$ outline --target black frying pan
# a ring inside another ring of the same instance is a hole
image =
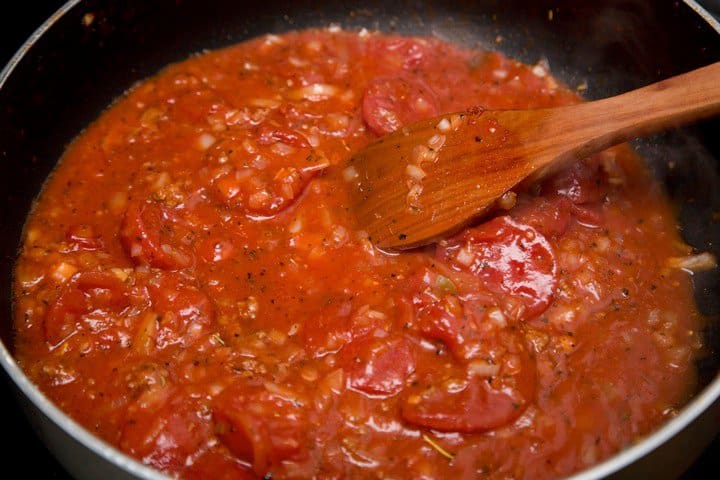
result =
[[[347,28],[371,28],[410,34],[430,34],[469,45],[502,50],[505,54],[531,63],[547,57],[555,75],[572,86],[587,78],[590,98],[609,96],[720,60],[720,37],[717,24],[702,16],[693,2],[626,0],[583,2],[578,0],[392,1],[298,1],[184,0],[92,1],[68,3],[30,43],[32,47],[22,56],[18,55],[0,76],[0,192],[6,199],[0,215],[4,235],[0,237],[2,292],[0,296],[0,338],[11,353],[12,349],[10,275],[24,219],[43,182],[69,141],[132,83],[154,73],[163,66],[206,48],[215,48],[261,34],[337,23]],[[720,359],[720,330],[715,319],[720,313],[720,277],[714,272],[695,276],[697,300],[712,325],[704,332],[709,352],[697,361],[703,388],[679,417],[647,440],[578,478],[595,478],[610,474],[627,478],[673,478],[686,467],[720,427],[720,380],[717,376]],[[678,206],[685,240],[700,250],[709,250],[720,256],[720,224],[711,221],[713,212],[720,212],[720,121],[715,120],[636,143]],[[99,442],[55,409],[20,373],[8,352],[0,345],[0,362],[8,373],[34,426],[65,467],[78,478],[162,478]],[[93,22],[86,27],[83,16],[91,12]],[[669,169],[671,158],[677,166]]]

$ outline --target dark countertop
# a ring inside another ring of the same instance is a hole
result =
[[[15,400],[4,373],[0,382],[0,410],[3,414],[3,430],[12,434],[12,448],[3,452],[5,471],[21,471],[24,478],[38,478],[46,480],[72,480],[69,476],[48,452],[30,428]],[[27,2],[8,2],[10,6],[2,6],[3,12],[0,16],[0,66],[4,65],[29,35],[65,1],[58,0],[34,0]],[[683,477],[682,480],[714,478],[720,477],[720,437],[719,435],[698,460]],[[720,13],[720,0],[707,0],[709,6]]]

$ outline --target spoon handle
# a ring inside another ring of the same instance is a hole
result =
[[[573,153],[576,158],[580,158],[614,145],[642,136],[654,133],[720,113],[720,61],[708,66],[623,94],[597,101],[556,109],[551,114],[554,118],[547,124],[554,126],[554,134],[560,137],[566,136],[574,141]],[[568,121],[563,123],[563,117]]]

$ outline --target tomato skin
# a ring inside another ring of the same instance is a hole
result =
[[[55,347],[81,327],[79,323],[84,315],[97,311],[103,311],[107,314],[116,315],[130,304],[125,285],[115,275],[105,272],[90,271],[76,274],[64,287],[59,297],[49,308],[44,319],[44,332],[46,341],[51,347]]]
[[[322,357],[330,353],[335,353],[339,351],[348,343],[365,336],[378,329],[382,329],[387,326],[387,320],[370,314],[362,309],[353,313],[342,314],[339,309],[331,310],[327,309],[320,314],[314,317],[303,326],[303,333],[304,343],[314,357]]]
[[[584,204],[598,202],[603,198],[605,190],[604,185],[605,179],[597,167],[594,168],[586,162],[576,162],[566,171],[551,178],[543,188],[546,193],[553,193],[565,197],[574,204]]]
[[[363,97],[362,110],[363,118],[372,132],[379,136],[395,131],[405,125],[435,116],[439,113],[439,105],[435,94],[432,89],[419,79],[408,76],[400,76],[396,77],[383,77],[375,79],[367,88]]]
[[[407,377],[415,371],[415,360],[409,341],[402,337],[386,338],[388,337],[378,338],[371,336],[352,342],[342,350],[341,355],[345,365],[347,365],[347,384],[350,389],[376,397],[388,397],[398,394],[403,388]]]
[[[130,407],[120,441],[121,448],[135,456],[160,468],[172,471],[180,471],[186,464],[188,459],[205,448],[212,429],[209,416],[204,413],[207,409],[205,400],[197,398],[174,387],[167,387],[163,390],[155,392],[150,398],[143,398]]]
[[[438,256],[443,258],[458,270],[468,270],[477,276],[489,290],[501,295],[510,295],[519,299],[525,307],[519,317],[526,319],[538,316],[550,305],[557,283],[557,268],[553,249],[543,235],[534,228],[517,222],[508,216],[501,216],[479,226],[468,229],[447,246],[439,247]]]
[[[182,229],[178,229],[183,223],[179,216],[170,208],[157,202],[147,201],[137,201],[130,204],[124,217],[120,232],[120,238],[127,252],[136,263],[164,269],[180,269],[190,266],[193,260],[191,252],[182,240]]]
[[[475,433],[491,430],[505,426],[516,420],[534,399],[537,386],[535,361],[517,333],[502,332],[492,338],[486,338],[487,341],[504,347],[504,351],[495,359],[497,372],[493,375],[475,373],[472,362],[456,366],[453,371],[462,382],[460,386],[448,386],[441,373],[434,370],[423,371],[416,385],[410,387],[404,393],[400,403],[402,419],[412,424],[441,431]]]
[[[213,400],[213,419],[221,432],[218,436],[228,449],[238,458],[252,464],[253,470],[260,476],[267,474],[273,466],[286,459],[300,460],[307,454],[305,438],[307,425],[303,407],[275,393],[271,393],[262,385],[253,385],[240,382],[229,386]]]
[[[525,410],[513,398],[488,386],[486,381],[471,380],[464,389],[456,393],[451,393],[435,390],[430,393],[426,393],[426,397],[417,405],[413,405],[408,396],[401,405],[401,414],[404,420],[412,424],[440,431],[454,432],[477,433],[494,429],[507,425],[516,419]]]
[[[385,57],[390,56],[398,57],[395,60],[402,65],[403,69],[410,71],[422,66],[429,58],[433,56],[433,50],[427,41],[415,39],[398,38],[386,43],[382,45],[383,50],[377,53]]]
[[[213,306],[207,295],[193,285],[186,282],[178,274],[166,273],[151,281],[148,285],[148,290],[152,303],[152,309],[161,319],[155,335],[154,344],[159,350],[177,344],[187,346],[205,332],[214,322],[215,314]]]

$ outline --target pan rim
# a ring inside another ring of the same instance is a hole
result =
[[[170,477],[141,463],[93,434],[57,407],[24,373],[4,342],[0,339],[0,364],[14,384],[30,402],[60,430],[109,463],[140,479],[147,480],[170,480]],[[618,472],[656,449],[671,439],[709,409],[715,402],[720,400],[720,370],[715,378],[683,407],[678,415],[664,424],[635,445],[619,452],[602,462],[569,477],[568,480],[589,480],[603,478]],[[83,0],[69,0],[30,35],[0,72],[0,90],[2,88],[17,66],[38,40],[67,13],[80,4]],[[720,23],[705,9],[694,0],[682,0],[689,7],[720,35]]]

